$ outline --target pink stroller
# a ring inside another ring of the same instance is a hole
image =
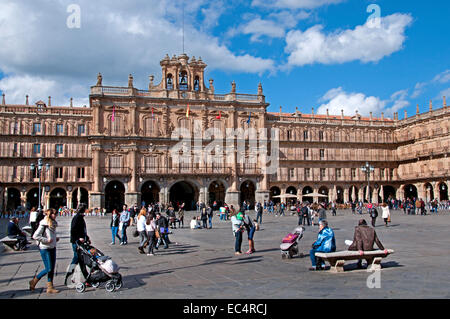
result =
[[[303,236],[303,233],[305,229],[304,227],[299,226],[298,225],[293,232],[284,237],[280,246],[282,256],[282,260],[287,258],[289,259],[296,255],[299,255],[298,244],[298,243]]]

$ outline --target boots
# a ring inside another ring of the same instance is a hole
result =
[[[37,277],[35,277],[29,282],[30,288],[28,288],[32,291],[34,291],[35,287],[39,280]]]
[[[50,294],[59,293],[59,290],[56,290],[53,285],[53,282],[47,282],[47,294]]]

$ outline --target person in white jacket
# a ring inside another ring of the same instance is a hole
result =
[[[154,254],[153,250],[155,246],[156,242],[156,235],[155,233],[157,229],[155,221],[154,216],[153,214],[149,213],[146,220],[146,224],[145,226],[147,234],[148,242],[148,251],[147,256],[153,256]]]
[[[140,212],[137,218],[136,226],[139,233],[140,239],[140,243],[138,249],[139,253],[144,254],[144,246],[146,243],[148,239],[147,238],[146,226],[147,212],[145,208],[143,207]]]
[[[38,242],[40,252],[45,268],[29,282],[31,291],[34,290],[36,285],[41,278],[47,275],[47,293],[51,294],[60,292],[53,287],[53,282],[56,260],[56,246],[59,239],[56,235],[56,229],[58,225],[56,221],[56,215],[57,213],[55,209],[50,209],[46,211],[46,217],[42,219],[36,231],[33,235],[33,239]]]
[[[388,221],[390,218],[390,213],[388,205],[385,203],[383,203],[381,207],[382,209],[382,217],[384,220],[386,228],[387,226],[388,228]]]

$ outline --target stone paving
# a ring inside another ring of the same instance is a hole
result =
[[[196,212],[187,212],[185,218],[185,228],[174,229],[170,239],[178,243],[165,250],[160,247],[155,256],[142,255],[137,252],[138,239],[132,236],[132,227],[128,229],[129,245],[109,245],[111,238],[109,226],[110,217],[86,216],[87,228],[93,244],[120,265],[124,283],[120,290],[110,293],[103,288],[88,288],[83,294],[63,286],[65,270],[72,257],[69,235],[70,217],[58,217],[58,232],[61,239],[58,246],[55,285],[61,292],[55,295],[47,295],[44,288],[45,280],[40,280],[34,293],[28,290],[28,282],[43,266],[37,247],[33,244],[29,250],[24,252],[11,252],[0,249],[0,299],[142,299],[157,298],[196,299],[263,298],[267,299],[356,298],[450,298],[450,274],[449,270],[450,254],[450,213],[441,211],[436,215],[404,215],[402,211],[392,211],[392,225],[386,228],[378,217],[376,230],[379,237],[386,248],[394,249],[395,253],[383,259],[379,288],[368,288],[367,279],[373,273],[356,269],[356,262],[347,261],[344,273],[331,273],[327,271],[310,272],[309,250],[317,235],[318,226],[307,227],[299,248],[306,256],[282,261],[279,245],[282,238],[296,227],[298,218],[294,216],[276,217],[272,215],[264,215],[260,231],[255,233],[255,245],[257,252],[251,255],[234,256],[234,239],[229,221],[220,221],[218,217],[213,218],[213,229],[192,230],[188,228],[190,219]],[[353,214],[347,210],[341,210],[336,217],[327,212],[328,220],[336,235],[337,251],[346,249],[344,240],[353,238],[353,230],[361,216]],[[4,237],[7,219],[0,221],[0,235]],[[244,236],[243,251],[247,250],[248,244]],[[371,218],[366,214],[362,216],[369,222]],[[27,224],[21,220],[21,226]]]

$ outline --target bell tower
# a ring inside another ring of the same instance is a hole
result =
[[[189,57],[185,54],[181,54],[179,57],[174,55],[171,59],[167,54],[160,62],[162,69],[162,88],[168,90],[175,90],[190,91],[205,92],[206,88],[204,82],[204,70],[207,66],[200,57],[197,61],[193,56],[189,62]]]

